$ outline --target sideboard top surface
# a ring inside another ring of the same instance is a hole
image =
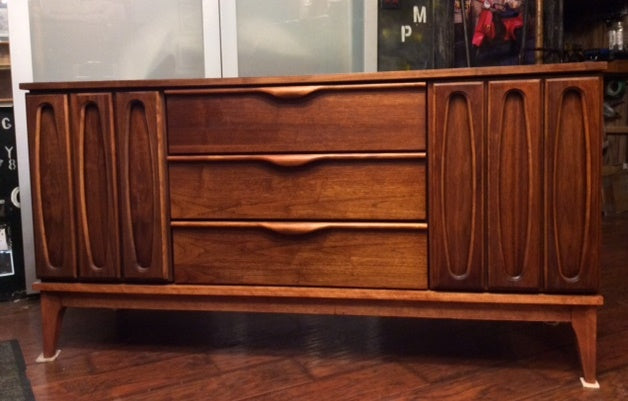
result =
[[[89,81],[21,83],[19,88],[33,92],[46,91],[91,90],[117,89],[132,90],[169,89],[188,89],[212,87],[241,87],[267,85],[267,86],[297,84],[311,85],[333,83],[376,83],[415,80],[440,80],[482,77],[504,78],[509,76],[516,77],[541,74],[556,75],[586,73],[604,73],[612,70],[612,63],[604,62],[580,62],[578,63],[550,64],[515,66],[501,66],[466,68],[401,71],[359,73],[328,74],[300,76],[223,78],[175,79],[147,80]]]

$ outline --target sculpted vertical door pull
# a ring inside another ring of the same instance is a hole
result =
[[[595,291],[599,282],[599,262],[600,202],[601,136],[602,124],[599,111],[601,107],[601,78],[592,78],[582,79],[548,79],[546,86],[547,121],[546,126],[546,153],[547,185],[546,189],[547,217],[547,262],[545,271],[547,290],[552,291],[579,290],[584,291]]]
[[[483,249],[484,215],[483,209],[484,189],[483,177],[484,165],[483,137],[484,133],[484,86],[482,82],[471,83],[433,84],[431,94],[430,122],[432,126],[428,140],[429,158],[429,184],[430,262],[430,288],[435,289],[456,289],[479,290],[484,289],[486,284]]]
[[[31,171],[36,263],[37,275],[41,278],[57,278],[72,279],[77,277],[76,246],[72,171],[70,147],[70,135],[68,97],[64,95],[28,95],[25,100],[27,105]]]
[[[489,82],[488,109],[488,144],[487,187],[488,197],[487,214],[488,220],[487,257],[489,289],[538,291],[541,287],[543,258],[542,237],[542,117],[541,80],[499,81]]]
[[[100,94],[74,94],[69,98],[72,118],[72,133],[75,181],[76,185],[75,195],[77,208],[78,236],[78,251],[79,273],[81,278],[106,278],[111,279],[120,277],[120,262],[118,196],[116,181],[117,174],[112,95],[108,93]]]
[[[169,235],[165,185],[166,181],[164,123],[162,99],[158,92],[127,92],[116,94],[116,109],[120,171],[119,180],[121,201],[122,253],[123,276],[128,279],[141,279],[170,280],[172,275],[168,250]]]

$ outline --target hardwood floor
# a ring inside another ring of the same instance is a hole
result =
[[[27,373],[37,400],[214,400],[500,400],[628,400],[628,214],[605,218],[603,224],[603,255],[602,292],[606,302],[600,311],[598,325],[598,378],[601,390],[583,390],[578,380],[580,369],[574,336],[568,324],[560,324],[454,321],[324,316],[157,312],[68,309],[60,338],[61,355],[55,362],[39,364],[34,361],[41,351],[39,303],[37,298],[0,304],[0,340],[15,338],[19,340],[27,365]]]

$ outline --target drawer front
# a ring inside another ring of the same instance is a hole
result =
[[[418,224],[383,224],[379,226],[371,223],[344,225],[340,223],[225,223],[215,222],[199,227],[173,226],[175,282],[187,284],[226,284],[275,285],[427,289],[427,235],[424,227]]]
[[[232,157],[206,157],[204,161],[194,162],[170,162],[169,171],[171,214],[172,219],[256,219],[305,220],[426,220],[426,175],[424,154],[391,154],[376,156],[351,155]]]
[[[168,137],[170,154],[203,154],[288,152],[407,151],[421,151],[426,149],[426,99],[424,83],[403,84],[283,87],[174,91],[166,91]]]

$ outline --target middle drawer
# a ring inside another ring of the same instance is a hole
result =
[[[384,154],[267,155],[225,156],[169,156],[169,171],[171,218],[175,220],[229,219],[306,220],[426,220],[426,172],[425,153],[391,153]]]

